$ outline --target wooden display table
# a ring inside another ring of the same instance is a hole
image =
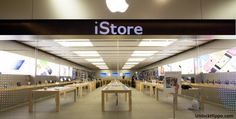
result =
[[[15,91],[24,90],[37,89],[45,87],[49,87],[62,86],[75,83],[75,81],[70,81],[72,82],[67,82],[53,83],[44,84],[32,85],[26,85],[15,87],[4,88],[0,88],[0,91]]]
[[[155,89],[155,88],[157,84],[157,83],[144,82],[140,82],[139,86],[140,84],[140,91],[143,91],[144,87],[145,86],[149,87],[149,95],[152,96],[153,96],[154,92],[153,89]]]
[[[112,81],[111,79],[102,79],[101,82],[102,82],[102,86],[106,85]]]
[[[86,82],[84,83],[80,83],[68,85],[65,86],[68,87],[72,87],[76,88],[77,96],[80,95],[81,98],[83,95],[83,89],[84,87],[88,87],[89,91],[90,92],[91,92],[93,88],[91,87],[94,85],[90,84],[90,82]]]
[[[131,80],[126,78],[127,79],[120,79],[119,81],[124,84],[128,86],[131,86]]]
[[[65,93],[73,91],[74,93],[74,102],[76,102],[76,88],[72,87],[54,87],[52,88],[44,89],[32,90],[30,95],[29,98],[29,112],[33,112],[34,99],[34,95],[38,94],[36,93],[43,94],[41,93],[45,93],[49,94],[47,93],[55,94],[56,110],[56,112],[59,112],[60,110],[60,96],[61,94],[65,94]]]
[[[140,90],[140,82],[142,81],[136,80],[135,81],[136,85],[136,89],[139,90]]]
[[[129,111],[132,111],[132,98],[131,89],[130,89],[126,86],[123,84],[119,82],[115,82],[117,81],[113,82],[112,82],[105,87],[102,91],[102,97],[101,95],[102,101],[102,111],[105,111],[105,94],[112,93],[118,94],[119,93],[125,93],[125,99],[126,101],[128,97],[129,98]],[[107,97],[106,95],[106,99],[107,101]],[[127,95],[128,93],[128,96]]]
[[[96,81],[90,81],[89,84],[89,88],[90,92],[96,89]]]

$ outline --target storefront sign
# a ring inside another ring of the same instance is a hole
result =
[[[108,20],[98,20],[93,20],[0,20],[0,35],[138,35],[136,36],[143,35],[235,35],[235,20],[141,20],[139,19],[133,20],[127,19],[129,20],[122,19],[112,20],[106,19]]]
[[[130,34],[138,35],[142,35],[143,33],[143,28],[140,26],[131,26],[133,25],[127,26],[120,26],[107,22],[109,21],[105,21],[99,22],[95,21],[95,35],[110,35],[108,34],[117,35],[132,35]]]

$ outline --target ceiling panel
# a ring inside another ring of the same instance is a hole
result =
[[[170,45],[166,47],[158,46],[139,46],[141,39],[134,39],[136,38],[128,39],[130,38],[122,39],[124,38],[119,39],[119,37],[111,39],[112,38],[106,39],[89,39],[93,46],[85,47],[66,47],[61,45],[55,41],[55,36],[44,36],[40,38],[39,37],[35,37],[35,42],[32,40],[34,37],[29,40],[25,40],[22,38],[18,41],[33,47],[36,47],[42,50],[63,58],[67,59],[92,69],[98,69],[96,66],[84,59],[89,58],[94,58],[92,57],[81,57],[74,53],[74,51],[97,51],[100,56],[99,57],[103,59],[107,66],[111,69],[117,69],[117,68],[121,69],[130,57],[137,58],[141,56],[134,56],[136,57],[131,56],[134,51],[158,51],[157,53],[149,57],[145,57],[146,59],[133,67],[134,68],[141,68],[148,65],[163,59],[185,51],[194,47],[198,44],[198,45],[206,43],[212,39],[205,40],[204,37],[201,37],[202,40],[196,40],[195,36],[191,37],[192,36],[185,37],[187,36],[156,36],[158,39],[163,38],[161,39],[170,38],[174,38],[178,39]],[[60,35],[60,39],[63,39],[64,41],[68,41],[69,36],[64,36]],[[155,36],[152,36],[154,40]],[[79,41],[80,39],[76,40]],[[42,40],[36,40],[40,39]]]

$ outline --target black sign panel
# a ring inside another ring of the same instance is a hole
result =
[[[0,35],[235,35],[235,20],[0,20]],[[99,23],[103,23],[102,25]]]

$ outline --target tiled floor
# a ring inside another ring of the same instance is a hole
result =
[[[109,95],[109,100],[106,105],[107,112],[101,112],[101,88],[100,88],[78,99],[76,103],[73,102],[73,93],[68,94],[61,99],[61,112],[55,112],[55,102],[53,98],[39,102],[36,105],[33,113],[29,113],[27,106],[19,108],[5,112],[0,112],[0,119],[169,119],[173,118],[172,97],[161,94],[160,100],[156,101],[154,97],[151,97],[147,94],[142,93],[133,89],[132,92],[133,108],[132,112],[125,111],[128,109],[128,102],[125,102],[123,95],[119,95],[119,103],[117,106],[115,102],[116,96],[114,95]],[[176,112],[176,119],[195,119],[195,113],[208,114],[232,114],[235,116],[231,119],[236,119],[236,112],[229,112],[222,108],[206,104],[205,107],[205,111],[201,112],[194,112],[187,109],[191,106],[191,101],[184,98],[179,98],[178,109]],[[197,118],[200,119],[204,119],[206,118]],[[208,119],[212,118],[207,118]]]

